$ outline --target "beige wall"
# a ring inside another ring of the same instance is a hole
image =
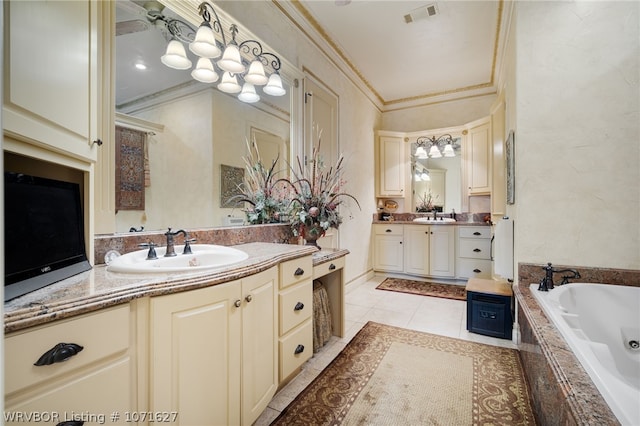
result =
[[[640,161],[639,68],[639,2],[581,2],[517,2],[516,7],[515,107],[516,151],[516,204],[511,210],[515,217],[516,252],[518,261],[635,269],[640,268]]]

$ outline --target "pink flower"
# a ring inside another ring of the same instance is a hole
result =
[[[318,207],[311,207],[309,210],[309,215],[312,217],[316,217],[319,215],[320,211]]]

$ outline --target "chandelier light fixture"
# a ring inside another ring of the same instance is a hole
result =
[[[199,14],[204,19],[194,37],[192,31],[182,31],[179,25],[166,25],[172,37],[164,54],[161,58],[162,63],[171,68],[183,70],[192,68],[192,61],[187,57],[184,44],[188,44],[190,51],[199,57],[191,74],[195,80],[205,83],[218,83],[217,88],[225,93],[236,94],[241,101],[249,103],[257,102],[260,98],[255,86],[262,86],[262,92],[272,96],[281,96],[286,93],[279,72],[281,65],[281,59],[273,53],[264,51],[261,43],[256,40],[246,40],[238,44],[236,40],[238,29],[235,24],[230,25],[231,41],[227,43],[221,22],[213,6],[206,1],[199,5]],[[273,70],[269,76],[266,68]],[[217,33],[222,41],[215,39]],[[215,18],[212,22],[211,13]],[[220,58],[214,63],[213,59]]]
[[[419,159],[449,157],[455,157],[455,153],[453,147],[454,140],[450,134],[446,134],[437,138],[434,136],[431,137],[423,136],[418,137],[416,141],[417,147],[414,155]]]

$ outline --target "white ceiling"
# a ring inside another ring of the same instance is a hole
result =
[[[304,19],[308,34],[324,42],[324,46],[333,46],[339,59],[350,72],[360,78],[376,103],[382,106],[395,105],[458,97],[495,91],[495,78],[499,31],[500,0],[444,1],[353,0],[346,5],[339,6],[334,0],[300,0],[300,2],[283,2],[297,10],[296,18]],[[135,98],[154,93],[160,87],[164,88],[191,80],[189,72],[170,69],[160,63],[159,58],[164,52],[166,41],[160,32],[152,29],[118,36],[116,46],[117,105]],[[128,2],[118,1],[117,21],[140,19],[135,13],[143,2],[139,0],[130,7],[120,7]],[[133,70],[133,63],[139,60],[145,62],[149,68],[143,73]],[[435,16],[427,16],[425,6],[435,5],[437,12]],[[407,24],[403,17],[411,13],[415,21]],[[165,9],[163,13],[171,16],[171,11]]]
[[[497,55],[500,1],[428,1],[354,0],[345,5],[338,5],[339,1],[321,0],[299,0],[314,22],[312,26],[325,33],[322,37],[337,46],[349,66],[355,70],[384,104],[400,102],[415,98],[426,98],[447,93],[456,93],[460,95],[467,91],[494,86],[494,59]],[[433,16],[428,16],[425,9],[434,4],[438,12]],[[403,17],[411,13],[415,20],[407,25]]]

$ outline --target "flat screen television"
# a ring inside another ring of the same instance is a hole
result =
[[[4,216],[5,236],[4,259],[5,271],[4,302],[91,269],[86,255],[83,216],[79,184],[16,173],[4,172]]]

